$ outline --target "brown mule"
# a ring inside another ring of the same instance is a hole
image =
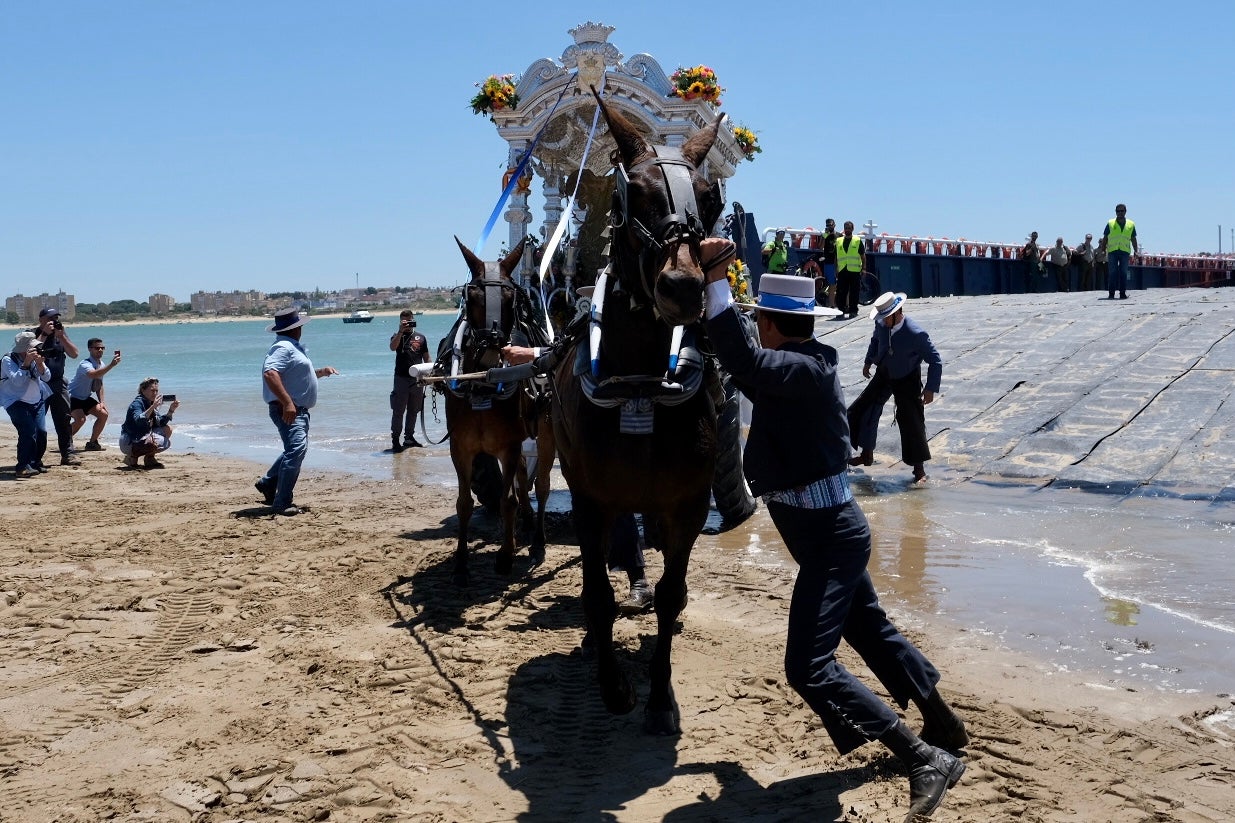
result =
[[[654,604],[658,626],[644,728],[654,734],[679,734],[681,718],[672,687],[671,645],[677,619],[687,597],[686,574],[692,547],[707,517],[717,451],[717,405],[721,387],[714,363],[699,359],[697,391],[679,392],[678,371],[668,372],[670,342],[675,324],[685,326],[689,335],[701,336],[704,281],[698,246],[724,210],[719,185],[710,183],[699,170],[716,138],[720,118],[691,136],[679,149],[650,145],[632,123],[596,96],[616,147],[614,207],[609,217],[612,233],[611,270],[604,292],[598,287],[594,298],[603,301],[603,330],[594,372],[589,367],[588,334],[575,337],[553,373],[553,421],[560,465],[571,492],[574,522],[582,554],[584,608],[588,630],[595,643],[598,679],[605,707],[617,714],[633,710],[636,692],[613,652],[612,629],[618,609],[606,566],[610,536],[618,514],[638,512],[655,518],[660,527],[657,544],[663,555],[664,573],[655,586]]]
[[[511,574],[516,547],[516,512],[521,511],[531,518],[527,473],[521,446],[528,437],[537,438],[539,461],[536,479],[537,507],[530,548],[533,566],[543,561],[545,552],[544,520],[554,451],[551,427],[547,423],[548,405],[537,401],[524,384],[492,385],[479,381],[458,381],[457,385],[445,384],[445,409],[451,456],[458,480],[456,507],[459,532],[454,559],[453,580],[460,585],[469,584],[468,555],[469,524],[474,505],[471,490],[477,456],[489,455],[497,459],[501,475],[500,507],[501,543],[494,562],[497,574]],[[496,265],[487,264],[455,238],[473,276],[463,288],[462,332],[449,343],[457,344],[458,374],[482,371],[501,366],[501,347],[520,334],[525,343],[534,330],[520,329],[519,318],[526,315],[519,301],[528,301],[526,293],[509,277],[524,252],[522,242]]]

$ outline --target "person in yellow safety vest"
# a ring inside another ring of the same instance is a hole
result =
[[[1108,299],[1115,299],[1115,292],[1119,290],[1119,299],[1127,299],[1126,292],[1130,254],[1139,255],[1139,246],[1134,222],[1126,218],[1126,205],[1121,203],[1115,207],[1116,217],[1108,221],[1103,234],[1106,241],[1108,275],[1107,280]]]
[[[865,270],[865,251],[862,239],[854,236],[854,225],[852,221],[845,221],[843,236],[836,239],[837,279],[836,306],[842,313],[841,318],[857,318],[861,273]]]
[[[784,274],[787,270],[788,258],[788,244],[785,240],[785,229],[779,229],[775,233],[774,239],[763,246],[761,256],[768,273]]]

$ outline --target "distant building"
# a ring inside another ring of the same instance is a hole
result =
[[[58,309],[63,320],[73,321],[76,314],[76,303],[75,296],[62,291],[54,295],[44,293],[40,295],[27,297],[20,294],[6,298],[5,305],[6,313],[13,313],[19,318],[19,322],[35,324],[42,307],[53,307]]]
[[[157,316],[170,313],[173,309],[176,301],[171,296],[163,294],[153,294],[149,296],[148,302],[150,313]]]
[[[235,291],[231,292],[197,292],[192,294],[190,298],[190,304],[193,311],[202,314],[217,314],[232,315],[246,313],[263,305],[265,298],[263,293],[256,291],[248,291],[244,292]]]

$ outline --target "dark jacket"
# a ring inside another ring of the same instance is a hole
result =
[[[903,378],[914,372],[919,372],[922,361],[927,362],[927,375],[924,389],[933,393],[939,393],[942,374],[942,360],[938,351],[931,341],[928,333],[915,323],[912,318],[906,316],[900,329],[893,335],[888,327],[877,321],[866,355],[866,363],[885,369],[888,376],[893,379]]]
[[[849,434],[845,402],[837,371],[838,358],[836,350],[813,339],[788,344],[777,350],[755,347],[744,334],[734,307],[707,321],[707,328],[722,365],[732,375],[735,386],[753,402],[752,418],[744,455],[744,471],[752,492],[757,495],[801,486],[846,470],[849,451]]]

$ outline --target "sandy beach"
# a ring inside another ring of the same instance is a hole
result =
[[[224,458],[169,452],[162,471],[121,471],[114,448],[33,482],[5,482],[0,623],[0,813],[2,821],[652,821],[901,821],[908,801],[900,766],[877,744],[837,758],[816,720],[784,682],[780,659],[793,571],[732,549],[752,534],[773,534],[763,511],[732,532],[699,537],[689,579],[690,599],[674,649],[675,685],[683,714],[680,739],[650,739],[640,732],[640,712],[609,717],[594,692],[592,664],[581,658],[580,572],[568,515],[552,516],[547,563],[530,574],[525,550],[510,581],[492,574],[495,522],[481,510],[474,521],[474,585],[462,592],[448,580],[455,530],[453,495],[438,488],[307,472],[296,496],[310,511],[291,520],[271,518],[251,487],[255,466]],[[1218,821],[1235,819],[1235,743],[1230,736],[1230,694],[1165,695],[1106,685],[1084,672],[1052,670],[999,648],[991,638],[938,624],[916,611],[892,609],[892,615],[945,672],[942,688],[970,725],[969,770],[934,819],[949,821]],[[620,620],[614,633],[643,690],[655,619]],[[13,449],[12,427],[2,426],[0,455]]]

